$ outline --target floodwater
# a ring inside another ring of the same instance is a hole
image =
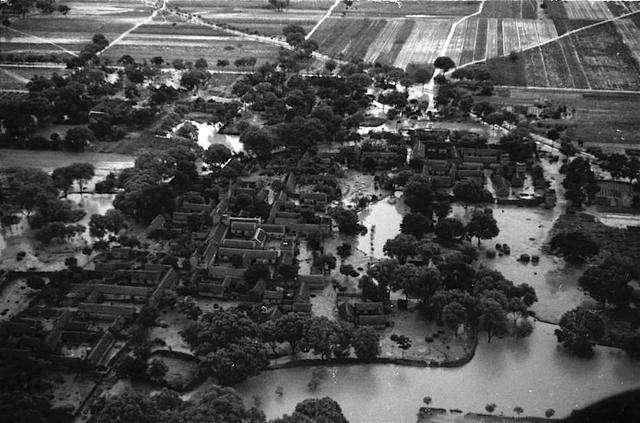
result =
[[[89,191],[93,190],[95,183],[103,179],[111,172],[115,172],[134,165],[135,158],[133,156],[111,153],[96,153],[92,152],[74,153],[55,151],[42,151],[22,150],[0,149],[0,168],[17,166],[38,168],[46,172],[50,173],[56,168],[67,166],[73,163],[90,163],[94,165],[95,171],[95,177],[85,186],[85,190]]]
[[[194,125],[198,130],[197,144],[205,150],[210,146],[214,144],[221,144],[226,146],[234,153],[238,153],[244,151],[244,145],[239,141],[239,136],[235,135],[220,134],[219,131],[222,126],[220,122],[214,124],[210,123],[204,123],[191,120],[180,124],[173,129],[173,132],[177,131],[184,123],[188,122]]]
[[[6,229],[0,233],[0,267],[18,270],[25,270],[31,268],[42,270],[57,270],[65,268],[64,259],[72,255],[76,257],[81,265],[88,259],[77,250],[89,239],[88,224],[91,215],[97,213],[102,214],[112,206],[114,195],[106,194],[69,194],[67,198],[79,207],[86,211],[86,215],[77,223],[86,226],[87,230],[66,246],[55,248],[53,254],[40,255],[28,224],[25,218],[18,224]],[[95,183],[105,178],[108,173],[115,172],[134,165],[134,157],[120,154],[92,153],[73,153],[52,151],[2,150],[0,152],[0,167],[20,166],[38,168],[46,172],[51,172],[56,168],[66,166],[78,162],[92,163],[95,168],[95,176],[84,188],[88,191],[93,190]],[[23,250],[27,255],[21,262],[16,261],[16,254]]]
[[[525,340],[500,339],[488,344],[483,336],[473,361],[464,366],[455,368],[420,368],[391,365],[361,365],[327,366],[328,375],[315,392],[310,392],[307,386],[314,368],[310,367],[267,371],[237,387],[238,391],[249,401],[258,396],[268,419],[293,411],[296,404],[306,398],[330,396],[340,404],[350,422],[416,422],[416,414],[424,396],[432,396],[434,407],[458,408],[466,412],[484,412],[485,404],[497,403],[496,414],[512,415],[514,406],[522,406],[527,416],[543,416],[546,408],[554,408],[558,417],[569,414],[574,408],[582,407],[605,396],[640,386],[640,366],[632,364],[623,353],[615,349],[598,347],[594,360],[578,360],[568,356],[557,347],[552,325],[537,322],[535,332]],[[274,392],[277,386],[284,387],[284,396],[278,397]]]
[[[554,333],[555,325],[536,321],[533,333],[525,339],[504,338],[488,343],[482,334],[475,357],[465,366],[454,368],[419,368],[390,365],[364,365],[326,366],[328,376],[314,393],[307,388],[314,367],[284,369],[266,372],[240,385],[238,389],[249,404],[256,396],[269,419],[293,411],[296,403],[308,397],[330,396],[339,402],[347,418],[353,422],[414,422],[424,396],[432,396],[434,407],[457,408],[467,412],[483,412],[486,404],[497,403],[495,414],[513,415],[514,406],[523,407],[525,416],[543,416],[546,409],[553,408],[557,417],[566,416],[574,409],[582,407],[607,396],[640,386],[640,364],[631,362],[620,350],[598,346],[594,360],[583,360],[569,356],[559,348]],[[563,205],[558,166],[543,162],[545,169],[558,193],[559,203],[554,209],[496,206],[492,208],[502,233],[495,239],[482,242],[484,247],[493,247],[497,242],[510,244],[511,255],[483,261],[517,283],[528,283],[536,289],[540,301],[532,307],[541,318],[555,322],[563,312],[576,306],[587,298],[575,286],[582,269],[568,267],[562,259],[542,254],[541,249],[555,220],[562,213]],[[385,199],[370,206],[360,217],[370,233],[358,238],[358,249],[381,258],[384,242],[398,233],[401,220],[406,208],[401,201],[391,204]],[[540,263],[525,265],[515,261],[523,253],[540,255]],[[460,206],[454,207],[453,214],[464,218],[468,213]],[[284,395],[279,398],[274,392],[277,386],[284,387]],[[371,228],[375,224],[375,229],[371,238]]]
[[[383,247],[387,240],[395,237],[400,231],[400,225],[403,216],[409,209],[400,198],[394,204],[390,203],[388,199],[384,199],[372,204],[366,209],[360,213],[362,223],[367,229],[367,233],[358,237],[357,249],[374,258],[380,258],[384,257]]]

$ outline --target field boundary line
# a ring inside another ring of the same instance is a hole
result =
[[[11,30],[12,31],[31,37],[44,41],[46,44],[50,44],[75,57],[78,57],[78,54],[67,49],[58,44],[51,42],[44,38],[31,34],[12,28],[4,25],[0,24],[0,27]]]
[[[638,10],[608,19],[596,22],[592,24],[566,32],[563,34],[553,38],[547,40],[536,46],[531,46],[525,50],[529,50],[534,48],[543,46],[580,32],[597,27],[604,24],[611,23],[616,21],[636,14],[640,14],[640,10]],[[477,60],[458,66],[458,68],[461,68],[476,64],[482,63],[487,60]],[[507,57],[509,54],[503,54],[493,58]]]
[[[306,34],[305,39],[306,40],[310,39],[310,38],[320,26],[333,12],[342,2],[342,0],[335,0],[335,1],[332,5],[327,11],[318,21],[310,31]]]
[[[294,50],[294,48],[284,41],[269,37],[245,33],[241,31],[224,27],[207,21],[201,17],[195,14],[191,14],[178,9],[167,8],[166,11],[188,22],[215,29],[247,39],[252,41],[275,45],[288,50]],[[320,52],[314,51],[312,56],[323,61],[332,60],[339,64],[346,64],[346,61],[334,58]]]

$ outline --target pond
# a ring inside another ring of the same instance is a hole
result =
[[[198,135],[197,144],[205,150],[210,146],[214,144],[221,144],[226,146],[234,153],[244,152],[244,147],[237,135],[220,134],[219,131],[223,125],[221,122],[213,123],[200,122],[192,120],[188,120],[177,125],[172,131],[173,132],[177,131],[181,126],[188,122],[194,125],[198,130]]]

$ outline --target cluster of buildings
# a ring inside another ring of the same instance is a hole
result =
[[[125,343],[117,334],[126,328],[130,318],[139,313],[145,305],[156,306],[164,292],[174,288],[177,278],[175,270],[169,266],[138,261],[141,256],[134,250],[120,248],[115,251],[101,254],[97,261],[97,270],[82,272],[82,280],[73,278],[62,300],[51,302],[36,295],[29,307],[0,326],[0,357],[44,357],[57,367],[74,369],[106,369]],[[49,280],[48,284],[68,284],[67,275],[57,272],[28,272],[30,277],[41,277]],[[45,288],[39,295],[48,295]],[[26,277],[22,274],[12,277]],[[58,306],[49,306],[52,302]]]
[[[498,169],[511,163],[509,156],[503,150],[491,148],[476,148],[459,146],[449,140],[449,130],[415,130],[410,133],[412,145],[411,158],[423,160],[423,175],[436,186],[442,188],[450,188],[457,182],[463,180],[473,180],[482,186],[485,182],[485,169]]]
[[[276,306],[279,312],[297,311],[310,313],[311,307],[309,291],[313,289],[323,289],[329,281],[324,275],[299,275],[295,282],[295,289],[271,288],[261,278],[246,292],[238,293],[236,288],[245,286],[244,276],[247,269],[255,264],[265,264],[273,273],[280,266],[297,266],[296,257],[298,253],[298,238],[317,232],[329,237],[333,230],[331,218],[328,214],[329,200],[327,194],[308,189],[297,184],[295,175],[292,171],[279,185],[280,189],[276,191],[261,180],[239,180],[232,184],[208,215],[209,229],[202,243],[202,247],[191,259],[192,265],[205,271],[206,279],[197,283],[198,294],[222,298],[236,297],[242,300],[262,303],[268,306]],[[234,212],[233,206],[241,195],[245,204],[262,204],[268,206],[268,214],[261,216],[247,216],[242,210]]]

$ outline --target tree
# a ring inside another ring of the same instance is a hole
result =
[[[300,344],[302,351],[311,352],[316,355],[320,355],[322,360],[329,359],[334,355],[339,356],[343,355],[343,350],[348,350],[348,345],[346,346],[339,342],[339,336],[342,328],[335,322],[322,315],[321,317],[312,317],[307,325],[304,336]]]
[[[618,307],[627,307],[633,296],[633,289],[628,285],[631,280],[631,274],[624,269],[624,267],[607,265],[601,265],[599,266],[593,266],[587,269],[578,280],[579,286],[589,295],[596,300],[601,302],[605,307],[608,303]]]
[[[445,56],[440,56],[435,59],[434,64],[435,68],[440,69],[446,71],[455,67],[456,66],[454,61],[449,57]]]
[[[562,184],[565,189],[565,197],[571,201],[573,206],[580,207],[584,202],[589,203],[593,202],[595,195],[600,189],[595,174],[592,169],[589,160],[585,159],[581,157],[577,157],[561,168],[561,172],[565,173],[565,177]]]
[[[444,306],[441,313],[441,317],[445,325],[451,329],[455,330],[462,324],[468,321],[468,317],[466,308],[459,303],[454,301]]]
[[[196,69],[203,70],[207,69],[208,68],[208,64],[206,60],[204,58],[200,58],[196,60],[194,65]]]
[[[95,141],[95,136],[93,132],[86,127],[73,127],[68,130],[66,134],[65,138],[63,142],[63,150],[74,152],[83,152],[86,146],[91,143]]]
[[[257,339],[260,334],[258,325],[243,313],[235,310],[215,310],[215,311],[204,313],[199,320],[184,330],[181,334],[185,341],[190,344],[198,355],[205,355],[212,351],[215,351],[227,345],[238,343],[242,337]]]
[[[605,324],[601,317],[595,313],[585,308],[579,307],[563,314],[559,322],[560,328],[555,330],[555,334],[558,340],[566,350],[579,357],[586,358],[591,358],[594,354],[593,346],[596,341],[600,340],[605,334]]]
[[[462,203],[465,207],[476,204],[489,203],[493,202],[493,197],[491,193],[482,186],[473,180],[463,180],[456,183],[453,188],[454,198]]]
[[[256,283],[261,279],[266,280],[271,280],[271,271],[268,265],[263,263],[258,262],[250,265],[245,271],[243,276],[245,281],[250,285],[254,285]]]
[[[232,156],[231,150],[227,147],[221,144],[212,144],[205,150],[203,159],[205,163],[212,166],[215,165],[221,165],[227,162]]]
[[[189,70],[183,73],[181,77],[180,82],[181,86],[182,86],[188,90],[192,90],[200,85],[209,75],[201,70],[195,69],[193,70]]]
[[[335,401],[329,397],[325,397],[320,399],[307,399],[296,405],[295,409],[294,416],[299,415],[306,419],[296,421],[303,422],[310,421],[308,422],[343,423],[349,423],[342,413],[340,405]]]
[[[352,336],[353,336],[352,343],[355,354],[360,360],[371,361],[375,359],[380,355],[379,335],[369,327],[359,327],[354,330]]]
[[[269,4],[279,12],[289,7],[290,0],[269,0]]]
[[[404,194],[405,203],[411,208],[413,212],[417,212],[422,213],[429,217],[432,213],[433,192],[430,184],[427,179],[420,175],[418,175],[411,178],[405,187]]]
[[[352,247],[350,243],[348,242],[344,242],[336,248],[337,255],[341,258],[342,261],[346,260],[351,254]]]
[[[435,227],[434,231],[437,237],[442,241],[449,244],[459,241],[465,234],[465,230],[464,226],[461,221],[455,218],[446,218],[438,221]]]
[[[588,258],[597,254],[599,250],[599,245],[589,236],[581,232],[567,232],[554,235],[549,244],[551,250],[554,251],[565,258],[569,262],[575,264],[581,263]]]
[[[395,238],[389,239],[386,241],[383,247],[383,252],[390,257],[395,258],[402,264],[406,263],[407,258],[416,254],[417,240],[414,235],[398,234]]]
[[[274,142],[272,135],[267,129],[259,128],[250,128],[241,134],[240,141],[245,147],[249,151],[256,155],[260,159],[266,159],[270,154],[272,150]]]
[[[308,315],[303,313],[287,313],[275,322],[277,337],[278,342],[288,342],[291,347],[291,353],[294,354],[296,349],[297,343],[304,338],[306,327],[309,325],[310,319]]]
[[[202,314],[202,310],[197,305],[193,299],[189,297],[184,297],[176,302],[176,306],[177,310],[184,314],[188,319],[196,321],[201,314]]]
[[[433,231],[433,221],[428,217],[421,213],[410,213],[403,216],[403,218],[400,227],[400,231],[404,234],[412,235],[419,239],[423,237],[425,234]]]
[[[511,160],[515,162],[526,162],[533,156],[536,150],[535,142],[531,138],[529,132],[523,128],[517,128],[504,135],[499,141],[501,148],[509,154]]]
[[[27,286],[31,289],[36,290],[41,290],[46,286],[45,281],[42,277],[32,275],[27,277],[26,282]]]
[[[415,266],[411,264],[404,264],[397,268],[394,281],[391,286],[395,289],[402,289],[407,298],[414,298],[426,303],[436,291],[442,288],[443,281],[442,276],[437,268],[425,266]]]
[[[122,229],[128,227],[124,215],[118,210],[114,209],[110,209],[103,215],[95,214],[91,216],[89,223],[90,234],[95,237],[102,238],[108,233],[117,234]]]
[[[507,331],[507,321],[506,312],[499,302],[491,298],[484,298],[480,300],[478,307],[479,310],[478,325],[479,330],[487,332],[487,339],[489,344],[493,336],[503,336]]]
[[[499,234],[499,229],[496,221],[492,213],[492,209],[487,209],[483,210],[475,210],[470,221],[466,228],[467,235],[471,237],[477,237],[479,247],[481,239],[491,239],[495,237]]]
[[[74,163],[65,167],[55,169],[52,174],[52,178],[56,187],[62,190],[65,196],[71,184],[75,181],[77,182],[81,193],[83,192],[86,183],[95,176],[95,170],[93,165],[89,163]]]
[[[303,27],[294,24],[290,24],[285,26],[282,31],[282,32],[285,37],[286,42],[290,45],[295,48],[300,47],[305,40],[306,32]]]
[[[163,380],[168,370],[168,366],[160,359],[153,359],[149,364],[146,371],[146,374],[149,379],[154,382],[159,383]]]
[[[204,375],[211,376],[217,379],[222,385],[231,385],[239,383],[245,380],[249,377],[259,374],[260,371],[266,368],[269,362],[265,345],[255,339],[245,338],[241,338],[235,343],[227,345],[205,355],[199,364],[199,372]]]
[[[362,298],[367,300],[376,302],[385,301],[389,300],[389,295],[388,284],[380,282],[376,283],[371,276],[365,274],[360,278],[358,282],[358,286],[361,290],[361,294]]]
[[[391,340],[396,343],[397,347],[402,350],[402,357],[403,359],[406,351],[406,350],[410,349],[412,344],[411,339],[406,336],[402,335],[392,334],[390,337]]]
[[[64,16],[66,16],[71,9],[66,5],[59,5],[57,8],[58,12],[62,14]]]
[[[355,210],[350,210],[340,207],[332,210],[331,215],[335,219],[338,226],[340,232],[349,235],[354,235],[366,231],[365,227],[359,223],[359,218]]]

